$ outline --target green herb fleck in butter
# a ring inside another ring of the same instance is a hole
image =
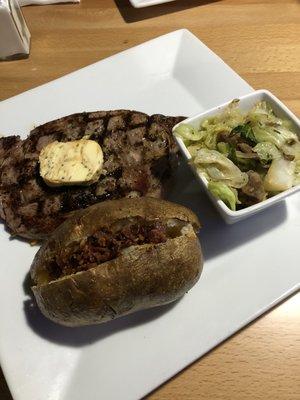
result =
[[[48,186],[74,185],[90,185],[98,180],[102,170],[103,162],[103,155],[102,150],[99,144],[92,140],[81,139],[76,141],[66,142],[65,143],[56,141],[49,144],[42,149],[39,157],[40,169],[40,174]]]

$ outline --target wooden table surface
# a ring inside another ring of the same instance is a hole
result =
[[[179,28],[188,28],[222,58],[255,88],[267,88],[283,100],[296,114],[300,116],[300,5],[298,0],[227,0],[216,1],[183,0],[145,9],[133,9],[126,0],[82,0],[81,5],[59,5],[27,7],[23,9],[32,37],[30,59],[0,64],[0,101],[5,99],[152,38]],[[294,296],[240,332],[147,397],[152,400],[202,399],[209,400],[261,400],[300,400],[300,293]],[[11,398],[0,369],[0,400],[7,400]]]

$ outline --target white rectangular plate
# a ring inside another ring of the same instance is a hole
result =
[[[299,215],[300,199],[295,195],[262,214],[230,227],[226,225],[200,189],[188,168],[182,166],[178,171],[169,198],[189,206],[198,214],[203,224],[200,235],[205,259],[204,272],[198,283],[183,299],[172,306],[138,313],[103,325],[76,329],[62,328],[48,321],[33,307],[24,291],[23,283],[37,248],[18,240],[11,240],[1,225],[0,238],[1,257],[0,274],[0,361],[15,400],[46,400],[119,399],[126,400],[140,398],[278,302],[299,288],[300,272],[298,260]],[[33,126],[74,112],[106,109],[129,108],[151,113],[189,116],[252,91],[251,87],[200,41],[188,31],[180,30],[153,40],[37,88],[0,103],[0,132],[7,134],[19,134],[25,137]]]
[[[135,7],[137,8],[141,8],[150,6],[160,4],[170,2],[175,0],[130,0],[131,4]]]

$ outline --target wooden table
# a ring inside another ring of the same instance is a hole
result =
[[[216,1],[184,0],[146,9],[133,9],[126,0],[82,0],[81,5],[56,5],[41,7],[36,6],[23,9],[32,37],[30,59],[0,64],[0,99],[2,100],[39,85],[113,54],[162,34],[184,27],[189,29],[202,40],[255,88],[267,88],[284,101],[296,114],[300,115],[300,27],[299,22],[300,6],[298,0],[230,0]],[[300,400],[300,295],[299,293],[240,332],[147,397],[152,400],[200,399],[211,400],[278,400]],[[0,371],[0,400],[12,399]]]

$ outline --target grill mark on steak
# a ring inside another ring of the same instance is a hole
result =
[[[100,111],[75,114],[52,121],[33,129],[27,139],[21,140],[19,136],[13,136],[0,138],[0,216],[13,234],[18,235],[31,239],[42,239],[48,236],[72,211],[86,207],[100,201],[125,197],[147,196],[160,197],[162,192],[162,183],[169,174],[176,158],[177,148],[171,132],[174,125],[182,120],[182,117],[168,117],[161,115],[155,115],[149,116],[141,112],[124,110]],[[97,141],[101,145],[104,156],[103,170],[98,182],[90,186],[48,187],[39,174],[39,153],[44,146],[56,140],[64,142],[80,139],[84,137]]]

